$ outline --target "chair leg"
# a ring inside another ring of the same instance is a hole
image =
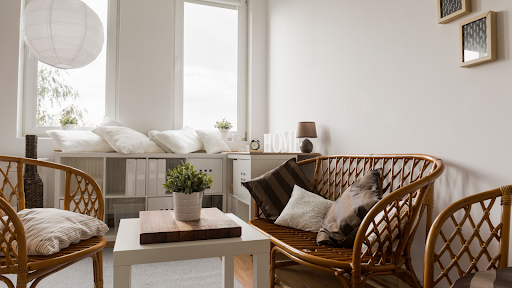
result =
[[[16,287],[19,288],[26,288],[28,284],[27,273],[18,273],[17,278],[17,282]]]
[[[361,272],[360,268],[356,269],[355,270],[353,264],[351,264],[352,272],[352,283],[351,283],[353,288],[362,288],[361,273]]]
[[[94,278],[95,288],[103,288],[103,268],[102,263],[103,265],[102,255],[102,251],[98,251],[95,255],[91,256],[93,260],[93,264]]]
[[[270,288],[274,288],[275,286],[275,277],[276,263],[275,258],[277,250],[274,246],[276,246],[272,244],[271,246],[270,265]]]

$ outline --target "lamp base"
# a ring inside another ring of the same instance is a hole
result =
[[[300,149],[302,153],[311,153],[313,149],[313,144],[307,137],[301,142],[300,147]]]

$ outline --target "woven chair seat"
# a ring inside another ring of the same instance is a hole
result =
[[[270,220],[257,218],[250,221],[251,226],[252,225],[263,233],[271,237],[272,243],[285,250],[293,256],[302,260],[319,265],[325,265],[326,261],[330,262],[330,267],[345,270],[350,270],[350,263],[352,259],[353,250],[346,248],[338,248],[330,246],[317,246],[316,241],[317,233],[276,225]],[[370,260],[363,257],[362,260]]]
[[[33,255],[33,256],[28,255],[28,270],[31,271],[41,269],[49,266],[48,263],[52,262],[52,266],[57,266],[81,260],[103,249],[106,244],[106,240],[102,237],[95,237],[81,241],[79,243],[70,245],[69,247],[61,250],[58,253],[46,256]],[[0,259],[0,273],[9,273],[12,268],[6,269],[5,264],[5,258],[3,255]]]

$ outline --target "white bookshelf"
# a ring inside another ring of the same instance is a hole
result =
[[[92,176],[102,189],[105,200],[105,215],[104,219],[111,229],[105,236],[106,241],[115,241],[116,236],[113,207],[114,204],[144,204],[144,210],[172,209],[172,193],[167,193],[163,195],[148,195],[149,187],[149,165],[146,165],[146,195],[125,195],[126,159],[146,159],[146,164],[151,159],[166,159],[166,170],[175,168],[182,161],[186,163],[190,162],[197,170],[201,170],[212,176],[214,182],[211,188],[205,191],[204,204],[218,207],[221,202],[223,212],[227,212],[227,192],[229,186],[227,176],[228,162],[228,154],[216,154],[196,153],[186,154],[160,153],[130,154],[108,153],[73,153],[55,152],[55,162],[73,167],[82,170]],[[54,207],[63,209],[64,184],[64,172],[56,172],[55,177],[55,184]],[[72,183],[72,191],[76,190],[76,183]]]

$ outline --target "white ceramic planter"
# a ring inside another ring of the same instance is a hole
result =
[[[228,133],[230,129],[218,129],[219,132],[221,136],[221,139],[226,142],[228,137]]]
[[[74,130],[77,126],[77,124],[66,124],[62,126],[62,130]]]
[[[201,211],[203,196],[204,192],[194,192],[190,194],[180,193],[173,192],[173,196],[174,208],[175,219],[181,221],[190,221],[199,220]]]

